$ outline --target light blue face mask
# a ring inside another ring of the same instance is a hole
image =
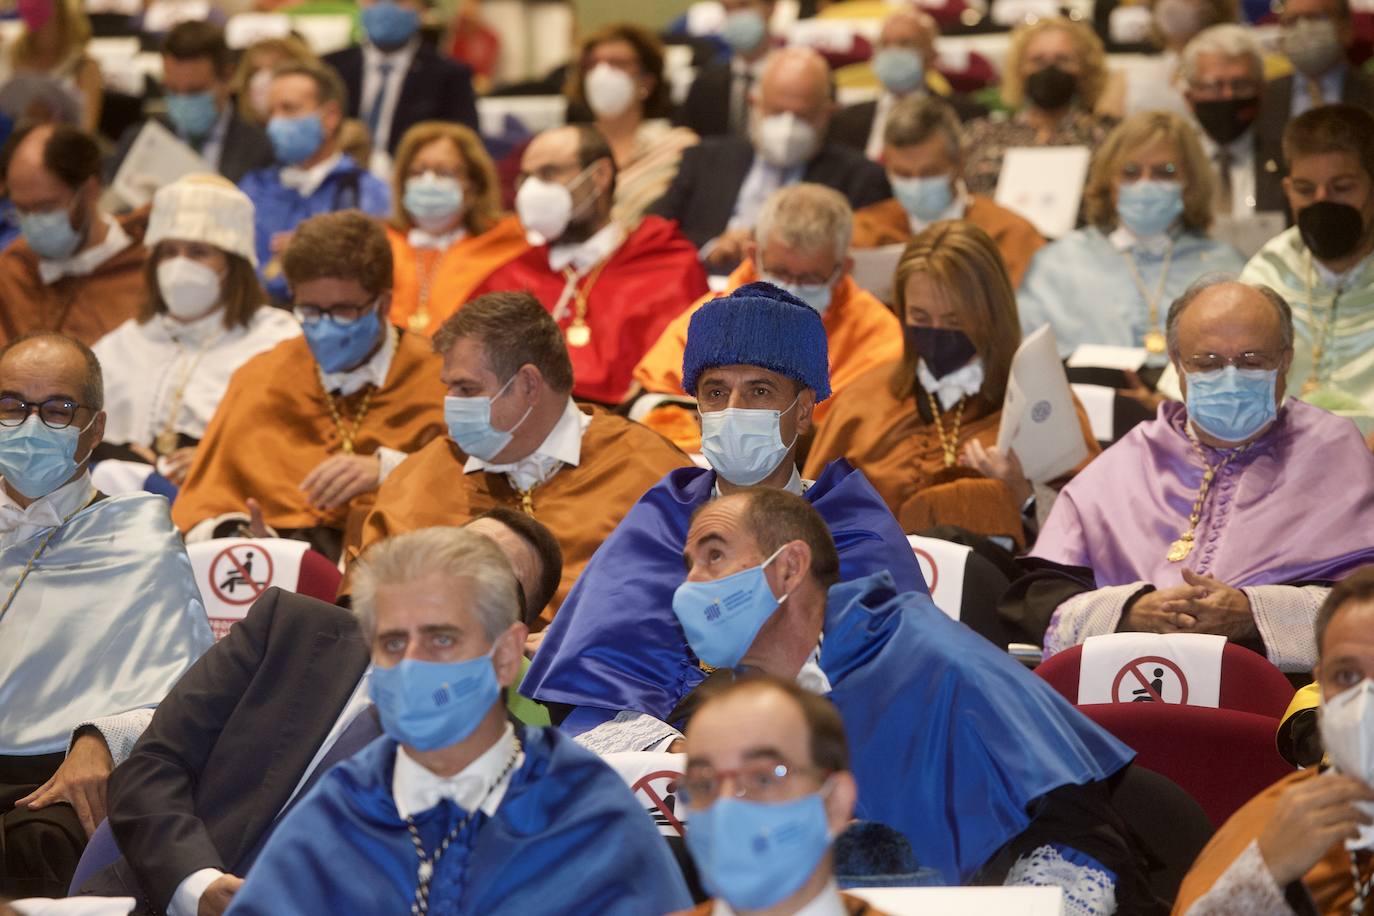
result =
[[[451,437],[465,453],[482,461],[489,461],[506,448],[512,440],[514,433],[531,413],[533,405],[529,407],[517,422],[508,430],[497,430],[491,424],[491,410],[494,400],[501,397],[517,377],[513,374],[494,396],[457,397],[445,396],[444,407],[445,420]]]
[[[823,315],[831,303],[833,295],[832,280],[821,284],[794,284],[786,283],[776,278],[763,274],[760,279],[776,286],[800,299],[818,313]]]
[[[340,324],[322,317],[315,321],[302,323],[302,332],[310,349],[321,369],[326,373],[337,373],[350,370],[360,365],[368,354],[376,345],[383,330],[378,312],[374,307],[350,324]]]
[[[767,37],[767,24],[762,14],[757,9],[745,9],[728,14],[719,32],[719,37],[736,53],[748,52],[758,47]]]
[[[391,0],[381,0],[361,10],[360,18],[364,29],[370,41],[379,49],[390,50],[400,47],[416,34],[420,25],[419,15],[415,10],[401,6]]]
[[[454,662],[433,662],[406,658],[391,668],[373,667],[369,680],[369,694],[377,709],[383,730],[391,738],[418,751],[431,751],[461,742],[470,736],[499,699],[500,691],[490,652],[469,660]]]
[[[1242,369],[1229,365],[1220,369],[1186,374],[1187,389],[1186,404],[1189,418],[1202,431],[1221,442],[1239,443],[1250,439],[1277,418],[1276,391],[1277,370]]]
[[[313,156],[324,143],[324,128],[318,112],[312,112],[294,117],[277,116],[270,119],[267,129],[268,136],[278,161],[289,166],[297,165]]]
[[[702,432],[702,453],[715,471],[729,482],[738,486],[752,486],[767,477],[782,462],[794,442],[784,445],[781,440],[780,416],[796,406],[796,398],[784,411],[747,408],[731,408],[700,413]]]
[[[456,179],[446,176],[439,176],[427,172],[421,175],[411,177],[406,181],[402,201],[403,207],[421,228],[428,230],[440,228],[455,216],[462,208],[464,201],[462,186]]]
[[[903,95],[921,88],[924,84],[924,63],[920,54],[912,48],[891,47],[880,50],[874,57],[872,65],[875,75],[884,88],[896,95]]]
[[[168,117],[178,132],[190,138],[197,139],[208,136],[219,116],[217,101],[212,91],[188,94],[168,93],[165,98]]]
[[[1118,190],[1117,213],[1121,222],[1136,236],[1147,238],[1165,233],[1184,210],[1181,183],[1174,181],[1160,181],[1148,179],[1143,179],[1122,184]]]
[[[684,581],[674,592],[672,608],[687,637],[689,644],[700,660],[715,668],[733,668],[749,649],[764,623],[787,597],[775,598],[766,578],[765,570],[781,552],[780,548],[761,564],[710,582]]]
[[[889,180],[894,196],[908,215],[923,224],[934,222],[950,208],[955,198],[952,179],[949,175],[926,177],[900,178],[889,175]]]
[[[68,207],[56,210],[33,213],[16,213],[21,232],[29,246],[40,258],[47,260],[63,260],[73,255],[81,245],[83,233],[73,228]]]
[[[831,843],[823,798],[818,792],[785,802],[768,803],[735,798],[720,798],[704,811],[692,811],[685,840],[708,891],[724,899],[734,910],[753,910],[773,907],[798,891],[818,868]]]
[[[38,499],[51,493],[72,478],[80,464],[75,458],[79,436],[91,425],[78,429],[74,425],[56,430],[44,424],[36,414],[32,414],[18,427],[0,427],[0,475],[9,485],[29,499]]]

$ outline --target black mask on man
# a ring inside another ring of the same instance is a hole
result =
[[[1303,208],[1297,215],[1297,224],[1303,241],[1315,257],[1324,261],[1340,259],[1353,253],[1359,245],[1365,233],[1363,216],[1358,209],[1350,205],[1333,201],[1320,201]]]
[[[1062,109],[1070,103],[1078,89],[1078,78],[1056,66],[1052,65],[1036,71],[1026,79],[1025,90],[1028,97],[1034,104],[1043,109],[1052,111]]]
[[[1194,102],[1191,108],[1204,131],[1219,145],[1229,145],[1245,133],[1255,121],[1259,112],[1259,96],[1233,98]]]

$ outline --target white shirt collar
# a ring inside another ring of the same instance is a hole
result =
[[[923,222],[908,213],[908,220],[913,234],[918,234],[934,223],[949,220],[958,220],[964,218],[968,204],[968,192],[964,182],[961,177],[955,183],[955,190],[954,197],[949,206],[931,222]]]
[[[101,243],[81,251],[68,258],[56,260],[39,259],[38,268],[41,281],[45,284],[51,284],[64,277],[71,276],[87,276],[103,263],[129,246],[132,240],[119,222],[102,213],[97,213],[98,217],[107,227],[106,237]]]
[[[409,757],[403,747],[397,746],[392,785],[392,794],[399,816],[403,819],[426,811],[448,798],[467,813],[480,803],[481,811],[489,817],[495,813],[508,789],[512,775],[524,760],[523,750],[518,754],[515,765],[506,770],[516,744],[513,726],[508,721],[500,738],[462,771],[450,777],[440,777]]]
[[[802,479],[794,465],[791,476],[783,488],[787,492],[801,497],[815,482]],[[712,499],[719,498],[721,494],[719,483],[719,475],[717,471],[717,478],[712,490]]]
[[[224,314],[222,309],[216,309],[208,314],[189,322],[181,322],[164,312],[156,315],[147,325],[150,338],[164,341],[186,343],[192,345],[200,345],[208,342],[224,331]]]
[[[337,392],[346,398],[370,384],[379,389],[384,387],[397,346],[399,333],[395,328],[387,325],[384,329],[385,338],[382,345],[370,359],[361,365],[351,370],[335,373],[322,373],[323,388],[330,392]]]
[[[296,191],[301,197],[309,197],[321,186],[329,175],[339,164],[343,156],[341,150],[313,166],[304,169],[293,166],[283,166],[280,171],[281,184]]]
[[[43,532],[60,526],[65,518],[82,508],[94,494],[89,471],[85,471],[79,477],[31,503],[27,508],[22,508],[10,498],[4,490],[0,487],[0,549],[21,543]]]
[[[1136,235],[1123,225],[1119,225],[1116,229],[1112,231],[1108,237],[1109,242],[1119,251],[1137,250],[1160,258],[1173,243],[1173,236],[1167,232],[1148,237],[1140,237]]]
[[[918,379],[925,390],[936,394],[942,410],[946,411],[950,409],[962,398],[975,396],[980,392],[984,382],[984,369],[981,357],[975,357],[970,362],[938,379],[931,372],[923,359],[918,359],[917,368]]]
[[[374,68],[385,62],[393,64],[392,75],[403,74],[407,71],[420,43],[418,35],[400,47],[390,51],[385,51],[375,46],[369,41],[364,41],[361,46],[364,59],[364,65],[368,68]]]
[[[796,912],[794,916],[845,916],[846,909],[836,883],[832,879],[818,894]],[[724,900],[716,898],[711,916],[735,916],[735,912]]]
[[[557,273],[570,266],[580,275],[584,274],[597,264],[607,259],[617,250],[624,240],[625,234],[621,225],[613,221],[582,242],[566,244],[554,244],[549,248],[548,257],[550,268]]]
[[[831,684],[820,664],[821,645],[819,641],[815,648],[801,668],[795,680],[797,685],[808,691],[817,695],[826,695],[832,690]]]
[[[527,491],[547,481],[565,464],[575,467],[579,464],[582,438],[592,418],[579,409],[570,397],[563,412],[543,442],[528,456],[509,464],[493,464],[469,455],[464,468],[465,474],[480,471],[508,475],[518,490]]]
[[[467,231],[461,224],[447,233],[437,234],[432,234],[418,227],[411,228],[407,235],[407,242],[412,248],[445,251],[455,243],[466,237]]]

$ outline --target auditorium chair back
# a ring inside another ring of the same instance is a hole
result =
[[[232,624],[246,615],[257,597],[271,586],[333,603],[342,577],[338,567],[303,541],[274,538],[253,539],[222,538],[187,544],[195,576],[216,639],[222,638]]]

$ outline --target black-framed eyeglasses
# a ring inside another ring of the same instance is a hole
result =
[[[57,397],[41,402],[29,402],[12,395],[0,396],[0,426],[9,427],[17,427],[23,424],[35,411],[43,423],[53,429],[63,429],[71,426],[76,419],[80,410],[94,410],[91,406],[81,404],[68,398]]]
[[[721,794],[722,787],[727,779],[732,780],[731,793],[732,797],[756,801],[771,801],[779,799],[783,788],[793,775],[825,772],[815,767],[803,765],[792,765],[772,756],[745,761],[740,767],[730,770],[718,770],[709,766],[692,766],[677,784],[678,794],[686,804],[699,808],[709,807]]]
[[[378,300],[374,299],[362,305],[355,305],[343,303],[324,306],[306,305],[295,305],[292,311],[302,324],[314,324],[322,319],[326,319],[337,325],[345,326],[350,325],[362,318],[374,309]]]

